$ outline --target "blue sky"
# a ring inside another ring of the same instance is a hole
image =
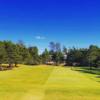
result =
[[[90,45],[91,44],[95,44],[100,46],[100,0],[0,0],[0,40],[11,40],[15,42],[19,41],[17,40],[22,40],[24,41],[26,45],[36,45],[42,50],[44,49],[42,48],[48,47],[48,45],[50,41],[59,42],[67,47],[73,47],[71,46],[82,47],[86,47]]]

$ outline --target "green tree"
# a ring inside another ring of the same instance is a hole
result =
[[[87,50],[85,49],[79,49],[73,48],[71,49],[70,49],[67,55],[67,57],[66,64],[71,65],[76,65],[81,66],[86,64],[86,60]]]
[[[63,48],[63,53],[66,54],[67,54],[68,51],[66,47],[64,45]]]
[[[22,56],[20,54],[20,50],[18,46],[19,45],[14,44],[13,47],[14,57],[13,61],[14,60],[15,67],[17,67],[17,63],[18,64],[22,62]]]
[[[55,62],[56,65],[59,65],[62,61],[63,55],[61,50],[61,46],[60,43],[58,43],[50,42],[50,54],[52,58],[53,62]]]
[[[28,49],[31,56],[31,63],[32,65],[36,65],[40,63],[40,58],[38,54],[38,48],[36,47],[29,47]]]
[[[12,68],[14,63],[15,57],[16,59],[16,54],[15,50],[14,45],[11,41],[5,41],[4,44],[5,42],[5,47],[7,54],[7,62],[9,63],[9,67]]]
[[[17,45],[16,43],[20,57],[20,59],[21,63],[26,64],[27,63],[30,58],[31,60],[30,54],[28,48],[25,47],[27,46],[25,46],[23,41],[19,40],[21,41],[18,41]]]
[[[89,48],[88,52],[88,56],[87,57],[88,63],[90,67],[91,70],[93,65],[95,67],[96,67],[96,63],[95,63],[99,53],[99,48],[97,46],[93,45],[92,44]]]
[[[45,50],[42,54],[42,61],[44,64],[48,62],[49,60],[50,62],[50,55],[48,50],[46,48]]]
[[[62,52],[58,51],[56,51],[54,55],[54,60],[57,66],[58,65],[61,63],[62,63],[63,57],[63,56]]]
[[[4,43],[0,41],[0,67],[2,67],[2,64],[5,63],[6,59],[6,52]]]

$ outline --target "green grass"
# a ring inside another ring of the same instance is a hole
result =
[[[4,71],[0,72],[0,100],[100,100],[100,83],[96,80],[100,80],[95,77],[97,75],[93,74],[87,73],[80,72],[82,71],[71,70],[70,68],[58,67],[42,65],[40,66],[29,66],[21,65],[21,67],[13,69],[14,70]]]

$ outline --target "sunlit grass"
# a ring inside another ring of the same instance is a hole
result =
[[[52,66],[40,65],[42,66],[30,66],[20,65],[20,67],[16,68],[15,68],[12,70],[4,71],[0,72],[0,100],[100,100],[100,83],[96,81],[95,75],[91,74],[88,74],[73,70],[72,70],[69,68],[58,67]]]

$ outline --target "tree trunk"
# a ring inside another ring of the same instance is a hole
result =
[[[13,66],[14,65],[10,63],[9,66],[9,68],[12,68]]]
[[[0,64],[0,71],[4,70],[3,69],[2,64]]]
[[[17,67],[17,63],[15,63],[15,67]]]
[[[1,69],[2,65],[0,62],[0,67]]]

